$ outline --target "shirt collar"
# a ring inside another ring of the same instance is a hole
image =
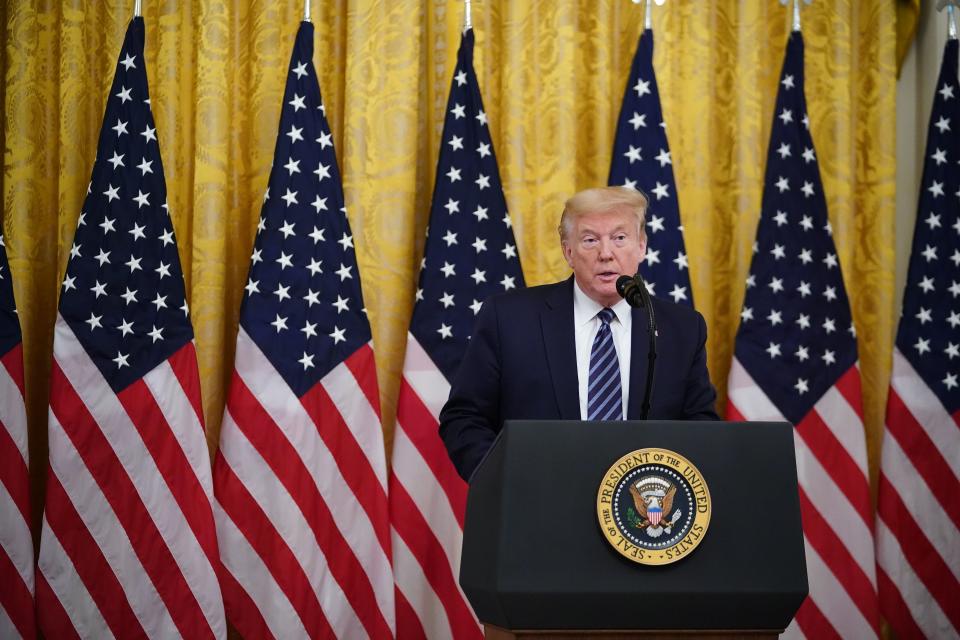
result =
[[[604,307],[585,294],[579,286],[579,285],[574,277],[574,323],[577,328],[592,321],[596,316]],[[610,308],[611,308],[620,324],[625,327],[629,326],[628,322],[631,317],[631,309],[626,300],[622,299]]]

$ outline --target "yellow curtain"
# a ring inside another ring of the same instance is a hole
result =
[[[233,357],[238,314],[257,219],[272,157],[286,68],[303,5],[298,1],[198,0],[191,2],[145,0],[147,69],[169,195],[196,333],[209,444],[215,449]],[[375,343],[387,446],[391,446],[397,389],[432,189],[445,103],[460,35],[462,4],[459,0],[326,0],[314,3],[317,67],[345,183],[345,192]],[[57,293],[90,174],[106,96],[133,2],[9,0],[2,6],[2,58],[3,221],[24,334],[34,516],[39,519],[46,457],[46,403]],[[709,367],[722,399],[760,207],[763,173],[777,82],[789,25],[787,11],[774,0],[673,0],[654,10],[655,58],[685,227],[695,298],[709,325]],[[474,4],[477,68],[527,282],[535,285],[567,276],[554,232],[562,202],[574,191],[606,181],[615,122],[642,21],[642,9],[626,0],[484,0]],[[871,471],[875,477],[894,330],[894,231],[896,0],[821,0],[803,9],[809,115],[839,253],[859,337]]]
[[[897,0],[896,32],[897,38],[897,62],[898,76],[911,45],[918,25],[920,9],[920,0]]]

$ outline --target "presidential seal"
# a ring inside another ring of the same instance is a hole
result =
[[[685,557],[699,545],[705,535],[711,515],[711,502],[709,490],[700,472],[689,460],[672,451],[656,448],[635,450],[617,460],[604,475],[597,496],[597,512],[599,524],[606,539],[620,554],[637,563],[649,565],[669,564]]]

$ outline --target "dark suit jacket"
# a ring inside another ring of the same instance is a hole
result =
[[[506,419],[581,419],[574,332],[573,277],[563,282],[519,290],[492,297],[482,306],[472,338],[452,384],[450,396],[440,415],[440,434],[460,475],[467,480],[491,446]],[[649,419],[719,420],[714,408],[716,394],[706,369],[706,325],[701,315],[692,309],[654,298],[653,305],[658,327],[656,370]],[[630,389],[626,418],[638,420],[646,382],[649,346],[647,313],[642,309],[632,309]]]

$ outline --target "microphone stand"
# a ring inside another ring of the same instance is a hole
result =
[[[646,308],[648,319],[648,331],[649,339],[647,372],[645,389],[640,414],[640,420],[646,420],[649,414],[652,392],[656,357],[657,359],[656,345],[657,327],[654,313],[645,281],[639,271],[633,277],[621,276],[617,283],[617,290],[632,307]]]
[[[640,288],[642,297],[644,302],[648,317],[649,344],[646,382],[643,402],[641,406],[640,420],[647,420],[650,408],[656,357],[657,359],[656,345],[657,327],[654,313],[647,288],[638,272],[637,276],[641,284]]]

